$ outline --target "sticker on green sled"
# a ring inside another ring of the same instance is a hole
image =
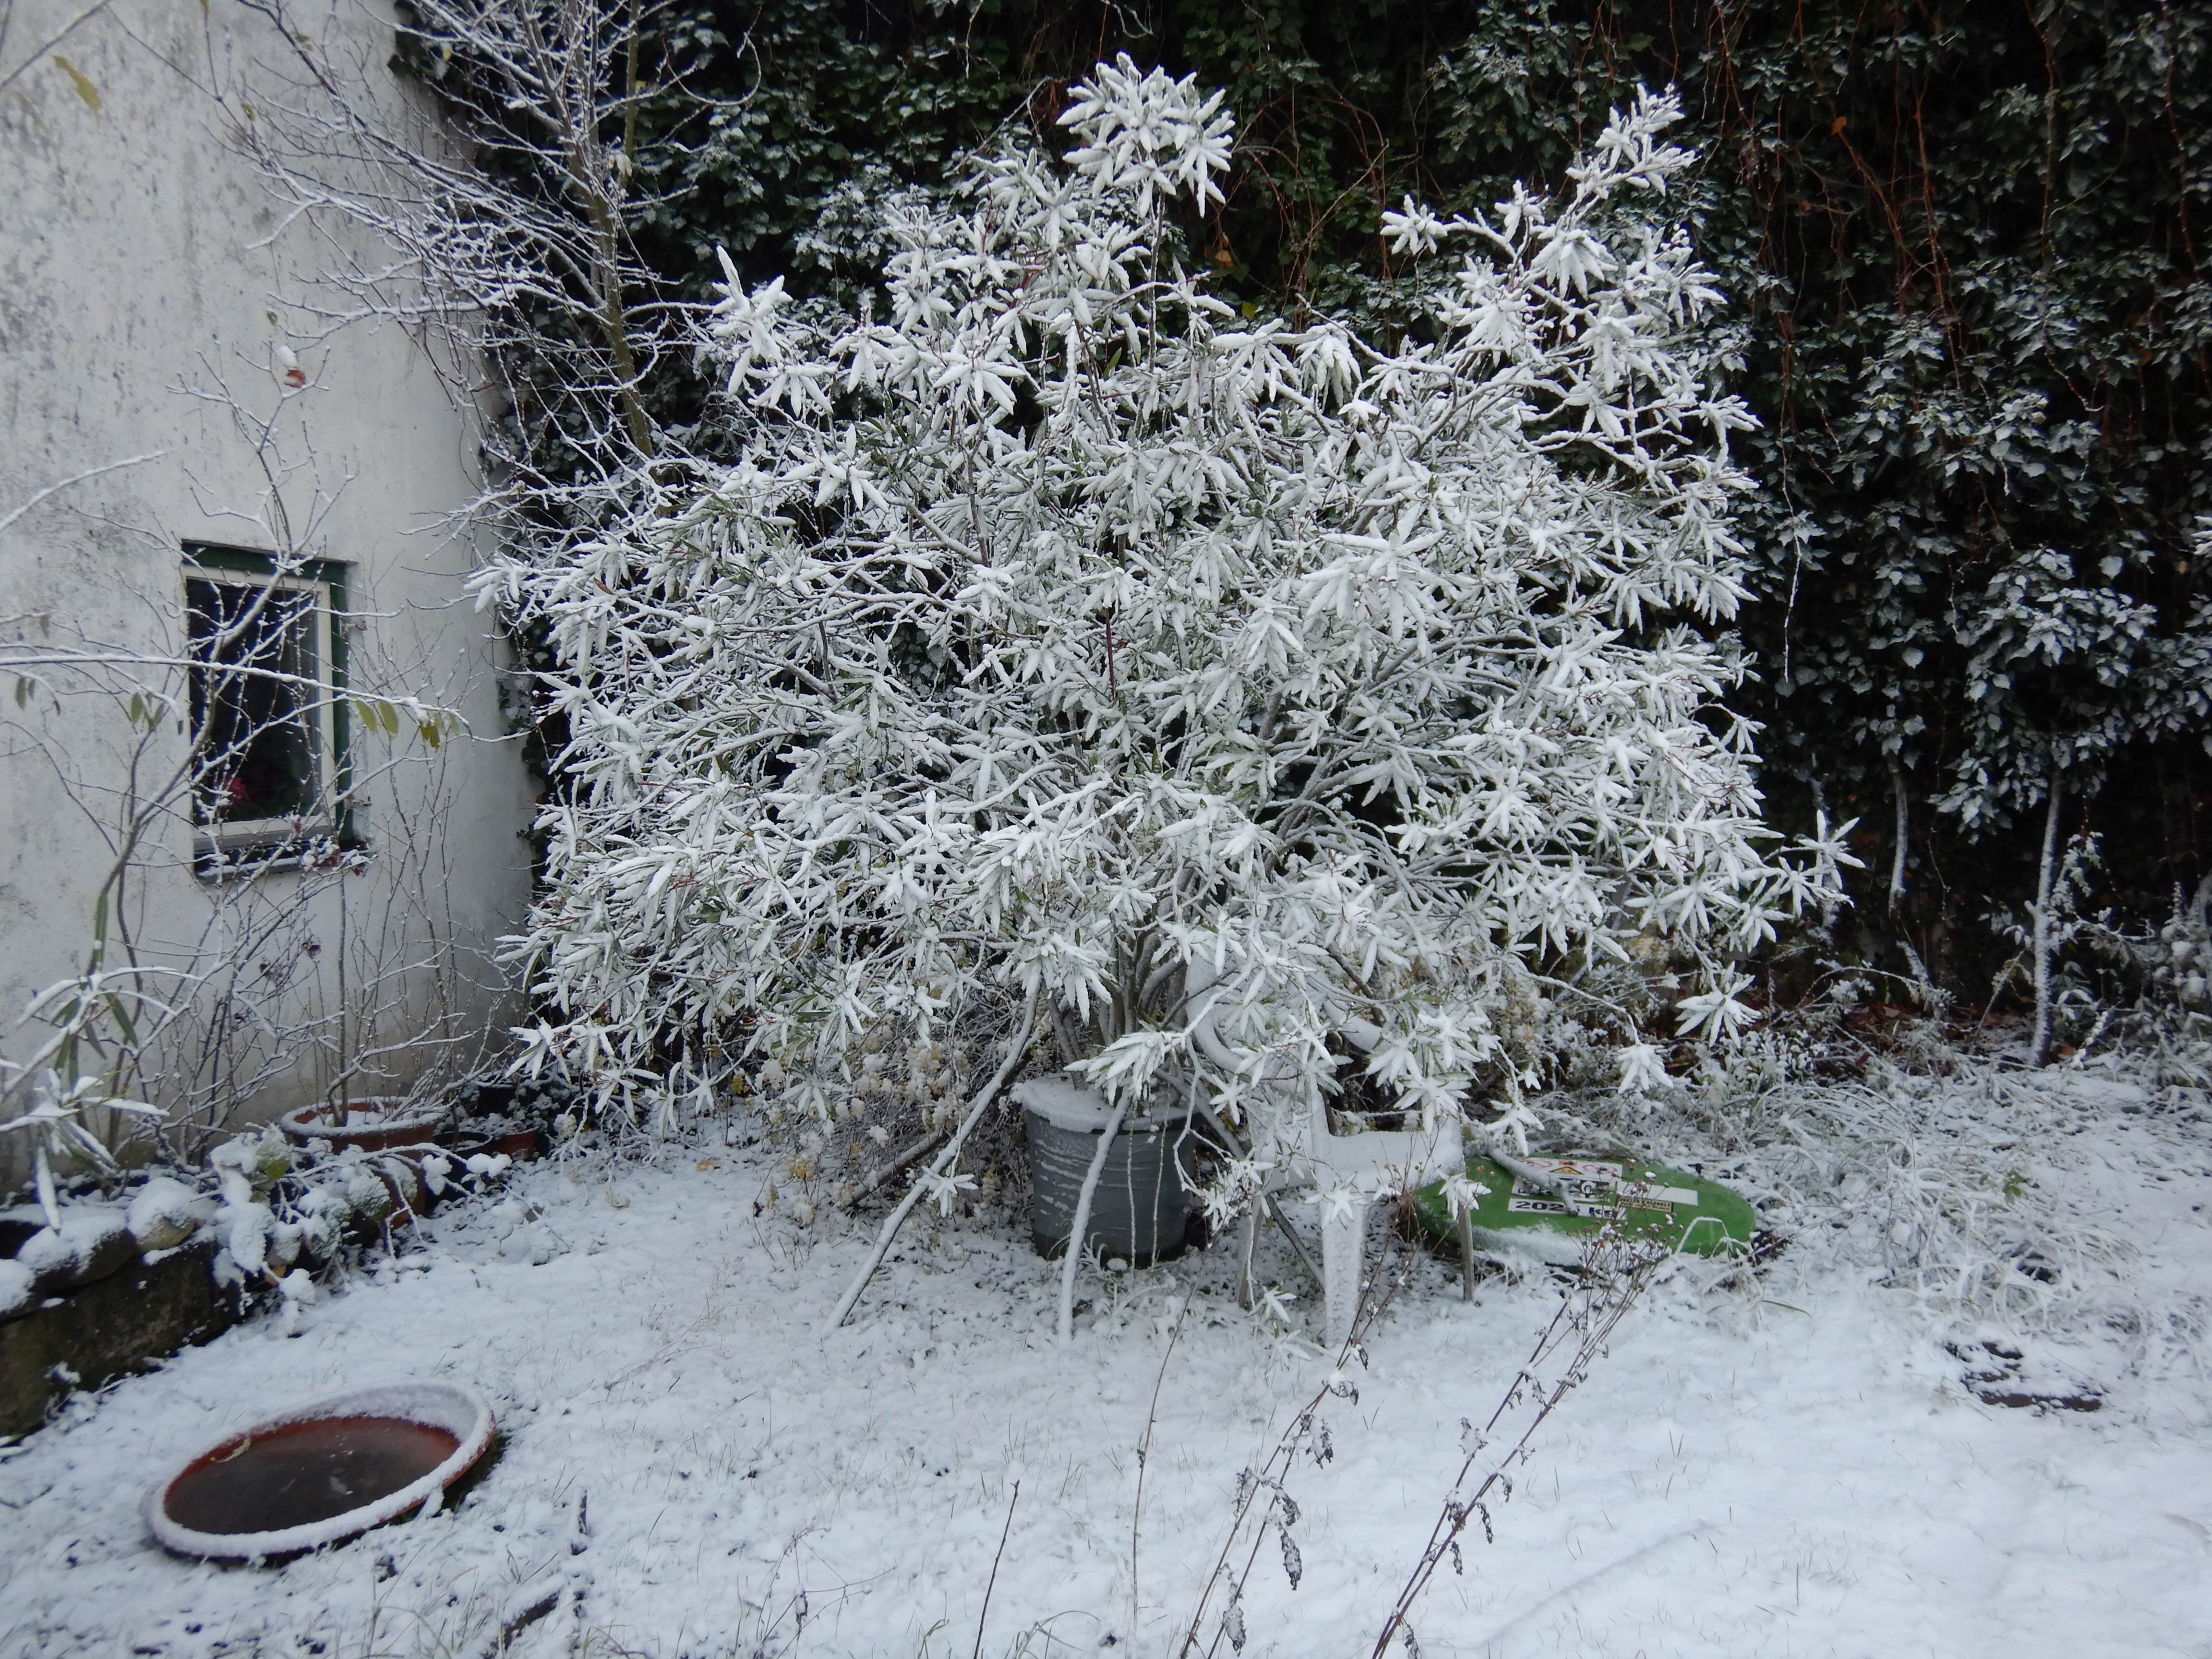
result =
[[[1693,1175],[1633,1158],[1535,1158],[1515,1160],[1547,1173],[1553,1186],[1510,1172],[1487,1157],[1475,1155],[1466,1165],[1469,1181],[1488,1190],[1478,1198],[1468,1217],[1478,1243],[1489,1246],[1523,1249],[1560,1261],[1577,1259],[1583,1238],[1610,1224],[1623,1237],[1652,1240],[1687,1253],[1711,1255],[1747,1248],[1757,1222],[1748,1202],[1726,1188]],[[1459,1237],[1439,1180],[1418,1189],[1413,1211],[1422,1230],[1440,1243],[1455,1247]]]

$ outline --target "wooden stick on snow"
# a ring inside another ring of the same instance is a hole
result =
[[[1109,1151],[1127,1110],[1126,1098],[1114,1107],[1088,1169],[1080,1193],[1063,1262],[1058,1307],[1058,1335],[1063,1344],[1072,1340],[1073,1286],[1095,1195]]]
[[[1036,1025],[1036,996],[1033,993],[1026,1004],[1021,1031],[1007,1049],[1001,1066],[971,1102],[968,1111],[949,1143],[922,1176],[918,1176],[903,1199],[885,1220],[872,1252],[848,1287],[822,1332],[825,1335],[842,1326],[889,1249],[906,1217],[926,1190],[957,1160],[967,1137],[1026,1054]]]

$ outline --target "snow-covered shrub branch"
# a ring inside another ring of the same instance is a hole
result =
[[[1177,215],[1217,198],[1232,128],[1218,99],[1123,60],[1075,89],[1060,161],[1019,144],[975,161],[952,209],[902,218],[877,308],[836,319],[732,282],[696,341],[727,386],[708,460],[641,466],[590,536],[488,570],[482,591],[555,642],[574,791],[546,813],[550,884],[523,946],[552,1018],[532,1033],[533,1065],[558,1058],[612,1104],[660,1086],[676,1057],[742,1041],[826,1114],[975,1006],[1038,994],[1068,1062],[1117,1099],[1191,1085],[1294,1156],[1297,1105],[1336,1087],[1348,1053],[1401,1108],[1449,1116],[1504,1066],[1492,1012],[1528,975],[1584,979],[1646,933],[1706,963],[1718,1030],[1745,1012],[1722,965],[1836,890],[1832,837],[1780,854],[1760,821],[1751,727],[1720,704],[1743,670],[1723,624],[1743,596],[1732,509],[1747,485],[1728,447],[1749,417],[1708,383],[1697,326],[1720,299],[1668,209],[1689,154],[1662,141],[1677,106],[1650,95],[1615,117],[1558,199],[1522,191],[1486,218],[1441,220],[1409,203],[1386,227],[1402,252],[1436,256],[1424,329],[1390,348],[1326,320],[1303,330],[1232,311],[1178,258]]]
[[[251,95],[224,98],[243,152],[261,174],[288,228],[300,225],[325,248],[313,303],[295,308],[310,338],[368,320],[399,319],[416,331],[459,398],[496,417],[485,434],[498,506],[526,518],[558,517],[563,477],[652,452],[657,443],[644,390],[669,330],[629,234],[641,202],[635,192],[638,114],[665,87],[669,65],[640,58],[646,41],[665,27],[659,6],[578,0],[542,8],[494,0],[410,0],[373,57],[349,52],[307,0],[246,0],[295,50],[263,67]],[[389,42],[389,68],[434,100],[435,115],[395,88],[380,60]]]

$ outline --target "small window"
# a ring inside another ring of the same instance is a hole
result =
[[[195,809],[204,837],[202,857],[217,863],[306,854],[317,841],[344,841],[341,644],[333,614],[343,599],[342,568],[315,561],[281,568],[268,556],[232,550],[193,548],[185,570],[191,722],[196,738]]]

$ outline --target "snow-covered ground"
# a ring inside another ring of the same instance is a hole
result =
[[[0,1467],[0,1651],[10,1655],[456,1655],[477,1650],[521,1587],[580,1568],[583,1592],[516,1638],[517,1654],[990,1656],[1169,1651],[1224,1533],[1238,1469],[1258,1462],[1331,1364],[1305,1340],[1236,1309],[1226,1249],[1110,1281],[1066,1350],[1050,1337],[1056,1273],[1003,1217],[913,1226],[848,1326],[824,1340],[816,1328],[865,1249],[859,1231],[754,1208],[781,1165],[768,1149],[693,1145],[647,1161],[534,1166],[510,1190],[542,1212],[520,1226],[515,1205],[447,1212],[418,1255],[316,1305],[293,1340],[264,1318],[76,1407]],[[2026,1373],[2100,1386],[2101,1411],[2039,1413],[1981,1403],[1942,1343],[1966,1328],[1814,1236],[1851,1237],[1854,1196],[1847,1173],[1826,1212],[1795,1200],[1799,1243],[1748,1286],[1685,1273],[1634,1310],[1607,1357],[1547,1426],[1488,1546],[1472,1531],[1462,1577],[1440,1573],[1414,1620],[1424,1655],[2212,1656],[2212,1425],[2192,1344],[2088,1297],[2057,1318],[1972,1333],[2016,1339]],[[1488,1279],[1471,1306],[1437,1262],[1385,1312],[1352,1401],[1329,1402],[1334,1461],[1296,1471],[1304,1579],[1293,1591],[1268,1544],[1246,1595],[1247,1655],[1364,1654],[1457,1467],[1462,1417],[1486,1417],[1560,1293],[1550,1276]],[[456,1507],[274,1570],[191,1565],[153,1547],[139,1516],[145,1487],[164,1465],[276,1406],[410,1372],[465,1380],[495,1401],[505,1450]],[[2204,1124],[2151,1109],[2124,1085],[2081,1078],[2069,1097],[2081,1132],[2005,1152],[2149,1305],[2186,1312],[2212,1261]],[[1137,1458],[1157,1381],[1158,1418],[1132,1556]],[[1159,1382],[1178,1297],[1191,1307]]]

